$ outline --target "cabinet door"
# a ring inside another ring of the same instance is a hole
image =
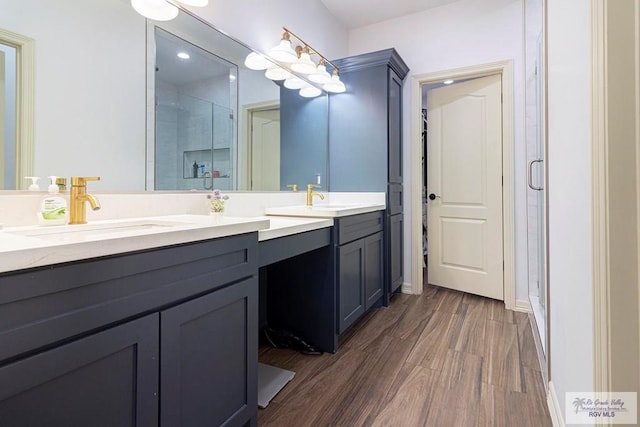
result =
[[[389,183],[402,183],[402,118],[401,114],[402,108],[402,80],[389,68],[388,106],[388,177]]]
[[[165,427],[215,426],[255,424],[257,419],[257,277],[246,280],[161,312],[161,425]]]
[[[4,426],[63,426],[67,427],[106,426],[153,426],[158,424],[158,359],[159,321],[156,313],[35,355],[0,368],[0,424]]]
[[[388,267],[389,281],[391,288],[391,293],[395,292],[403,283],[403,214],[398,214],[389,216],[389,224],[388,233],[389,243],[388,248],[389,252],[388,257],[389,266]]]
[[[338,301],[339,306],[338,333],[342,333],[362,315],[365,311],[364,294],[364,283],[365,279],[364,262],[364,238],[338,247],[338,262],[336,267],[338,270]]]
[[[371,307],[382,297],[383,291],[384,260],[383,255],[384,251],[383,242],[383,233],[379,232],[364,239],[365,273],[365,311]]]

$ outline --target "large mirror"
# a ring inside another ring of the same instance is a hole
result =
[[[112,191],[179,190],[206,190],[212,188],[232,190],[284,190],[289,183],[301,185],[318,181],[327,189],[327,96],[304,99],[264,77],[264,73],[247,69],[243,62],[250,49],[183,10],[175,20],[164,23],[147,21],[133,10],[128,1],[102,0],[62,0],[54,3],[44,0],[0,0],[0,28],[33,38],[36,52],[33,174],[41,177],[82,175],[103,177],[100,182],[92,183],[92,189]],[[6,189],[23,189],[29,184],[18,175],[13,183],[4,185]],[[290,92],[300,99],[281,102],[281,92]],[[178,58],[180,52],[188,54],[189,58]],[[16,144],[19,153],[20,135]]]

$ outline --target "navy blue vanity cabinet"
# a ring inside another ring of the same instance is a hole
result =
[[[138,426],[257,425],[257,297],[258,281],[257,232],[241,235],[19,271],[0,275],[0,426],[46,425],[51,426]]]
[[[341,80],[346,84],[346,92],[341,94],[331,94],[329,100],[329,182],[331,191],[385,192],[387,207],[385,218],[385,247],[384,299],[386,304],[390,295],[398,290],[403,281],[402,217],[403,213],[402,197],[403,191],[402,146],[402,86],[409,69],[394,48],[340,59],[333,61],[339,69]]]
[[[337,333],[342,334],[368,310],[381,301],[383,294],[384,270],[384,249],[383,224],[384,218],[383,211],[337,218],[334,225],[336,262],[337,311]]]
[[[6,427],[31,426],[158,426],[158,346],[159,342],[158,315],[152,314],[54,348],[0,367],[0,424]]]

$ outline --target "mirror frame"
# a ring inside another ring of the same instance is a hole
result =
[[[6,30],[0,28],[0,41],[16,48],[17,67],[16,92],[16,145],[15,174],[16,190],[27,189],[28,185],[23,176],[32,176],[34,170],[35,154],[35,40],[17,33]]]

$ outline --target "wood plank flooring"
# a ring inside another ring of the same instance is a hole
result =
[[[422,296],[396,295],[388,308],[376,309],[365,317],[342,339],[337,353],[318,356],[308,356],[289,350],[260,347],[259,361],[296,372],[296,376],[272,401],[266,409],[259,411],[259,426],[306,426],[435,426],[439,427],[492,426],[543,427],[552,425],[547,408],[543,382],[536,354],[535,344],[527,314],[505,310],[502,302],[429,285]]]

